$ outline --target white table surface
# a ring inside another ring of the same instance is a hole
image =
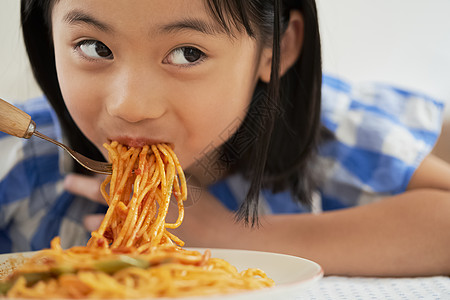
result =
[[[405,278],[375,278],[330,276],[323,278],[316,283],[297,295],[294,295],[292,299],[298,300],[303,299],[321,300],[362,299],[403,299],[407,300],[416,299],[450,299],[450,277],[439,276],[431,277]]]

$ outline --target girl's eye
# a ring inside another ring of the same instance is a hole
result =
[[[165,63],[184,66],[190,66],[200,62],[206,57],[205,53],[198,49],[193,47],[181,47],[172,51],[167,57],[164,61],[164,63]]]
[[[113,55],[111,50],[103,43],[99,41],[93,40],[84,40],[77,44],[77,48],[78,48],[82,51],[84,55],[91,59],[113,59]]]

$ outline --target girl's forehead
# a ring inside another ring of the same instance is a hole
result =
[[[76,7],[82,7],[86,9],[95,9],[100,13],[114,11],[121,12],[117,10],[125,11],[131,11],[143,13],[159,13],[164,11],[174,13],[183,12],[188,13],[195,12],[199,13],[206,12],[207,6],[205,0],[113,0],[115,1],[107,0],[59,0],[51,2],[55,6],[63,6],[67,8]]]
[[[52,9],[52,23],[59,22],[67,23],[73,25],[90,25],[106,31],[113,31],[124,27],[131,28],[154,31],[153,33],[176,31],[187,27],[208,34],[226,33],[212,15],[209,8],[204,0],[91,0],[61,0],[56,1]]]

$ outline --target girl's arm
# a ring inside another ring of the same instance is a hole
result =
[[[327,274],[374,276],[404,276],[450,274],[450,193],[431,189],[417,189],[400,195],[386,198],[376,203],[358,207],[319,214],[275,215],[261,217],[261,226],[257,229],[252,229],[235,222],[233,213],[224,208],[212,195],[204,192],[201,200],[186,209],[185,218],[181,228],[175,232],[191,246],[250,249],[284,253],[309,258],[321,264]]]
[[[408,190],[420,188],[433,188],[437,189],[450,190],[450,165],[445,161],[433,155],[428,155],[422,162],[418,168],[413,175],[407,188]]]

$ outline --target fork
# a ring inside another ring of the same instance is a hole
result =
[[[90,159],[73,150],[67,146],[52,139],[36,130],[36,125],[29,115],[16,107],[0,98],[0,131],[21,138],[29,139],[33,135],[57,145],[66,151],[71,157],[88,170],[98,173],[105,174],[112,174],[112,166],[111,164]]]

